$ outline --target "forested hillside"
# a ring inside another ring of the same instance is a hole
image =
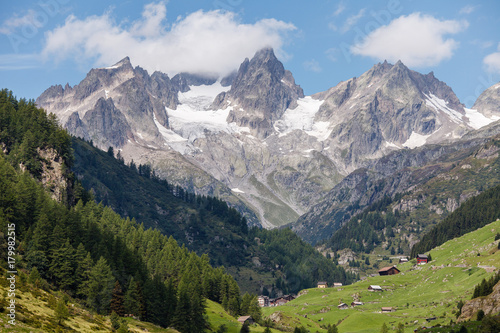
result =
[[[318,280],[325,280],[331,283],[336,282],[351,283],[357,278],[354,274],[346,273],[344,269],[325,258],[288,229],[270,231],[257,228],[248,229],[245,218],[224,202],[216,198],[196,195],[157,177],[149,165],[125,164],[118,151],[113,153],[112,148],[105,152],[93,147],[91,143],[73,137],[73,148],[75,153],[74,172],[85,188],[91,190],[96,200],[111,207],[125,217],[134,218],[146,227],[157,228],[199,254],[207,253],[212,264],[217,266],[224,265],[237,280],[243,290],[254,293],[267,293],[274,295],[285,293],[296,293],[302,289],[314,286]]]
[[[249,312],[251,307],[241,308],[242,300],[237,282],[222,269],[210,267],[208,256],[199,256],[178,245],[175,240],[164,235],[158,230],[146,229],[132,220],[123,219],[109,208],[88,199],[90,195],[82,195],[76,206],[67,200],[63,202],[54,200],[39,180],[44,178],[44,166],[51,162],[40,157],[48,149],[53,149],[58,153],[54,158],[63,160],[62,167],[67,169],[72,159],[69,135],[57,125],[54,119],[35,107],[33,103],[15,99],[10,92],[3,90],[0,94],[0,129],[2,150],[0,154],[0,202],[1,248],[7,248],[5,235],[8,227],[15,230],[15,259],[17,271],[28,270],[34,281],[48,289],[56,288],[81,301],[89,308],[100,314],[109,314],[113,311],[120,315],[132,314],[144,320],[164,326],[173,326],[183,332],[203,332],[206,326],[204,302],[208,299],[222,303],[232,315],[243,314],[242,309]],[[7,251],[1,251],[2,267],[7,268]],[[68,182],[73,181],[68,173]]]
[[[412,247],[411,256],[414,257],[419,253],[423,253],[433,248],[442,244],[447,241],[461,236],[472,231],[476,230],[493,221],[500,218],[500,186],[496,186],[475,197],[471,198],[441,222],[435,226],[426,234],[422,237],[420,241]]]

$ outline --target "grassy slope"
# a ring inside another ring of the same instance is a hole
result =
[[[28,332],[39,333],[54,332],[58,327],[68,332],[111,332],[111,323],[108,316],[102,316],[94,314],[86,310],[80,305],[71,301],[68,302],[68,308],[70,312],[70,317],[64,324],[64,326],[58,326],[54,318],[55,314],[54,310],[49,307],[49,301],[50,293],[26,284],[18,283],[18,288],[16,292],[16,325],[12,326],[8,325],[8,319],[5,312],[0,315],[0,332]],[[229,315],[220,304],[208,300],[206,304],[207,317],[210,324],[211,330],[215,332],[223,323],[226,327],[229,333],[238,333],[241,327],[236,318]],[[150,323],[138,321],[131,318],[126,318],[130,332],[174,333],[179,332],[174,329],[164,329]],[[254,324],[251,328],[251,332],[263,332],[265,328]],[[4,282],[0,287],[0,294],[5,295],[7,288]],[[276,329],[271,332],[279,332]],[[55,296],[57,300],[60,296]]]
[[[404,324],[407,331],[426,325],[447,324],[456,318],[452,312],[456,310],[456,304],[461,299],[466,300],[470,299],[474,286],[493,274],[480,267],[485,266],[500,267],[500,252],[494,239],[495,234],[500,231],[500,221],[496,221],[476,231],[454,240],[450,241],[431,251],[433,261],[429,264],[416,267],[410,262],[397,267],[402,271],[400,275],[371,277],[352,285],[340,288],[318,289],[309,289],[306,294],[283,306],[276,308],[264,308],[264,315],[268,316],[279,311],[283,316],[281,323],[285,326],[303,325],[312,332],[318,331],[325,332],[319,325],[338,324],[339,332],[378,332],[385,321],[389,328],[397,326],[400,321]],[[360,300],[366,304],[362,306],[341,311],[337,307],[340,301],[350,304],[353,300],[353,295],[358,295]],[[370,293],[367,289],[370,284],[380,284],[385,291],[380,293]],[[380,313],[382,306],[395,307],[397,311],[386,314]],[[426,318],[438,317],[435,321],[427,323]]]
[[[18,282],[16,293],[16,326],[11,326],[7,324],[8,319],[5,312],[0,316],[0,332],[25,332],[42,333],[53,332],[58,328],[62,329],[66,332],[111,332],[111,323],[108,317],[94,314],[86,310],[77,303],[68,302],[68,307],[70,316],[63,326],[58,325],[54,318],[55,312],[49,306],[48,302],[50,294],[40,289],[34,288],[30,285],[25,285],[20,287]],[[138,321],[131,318],[126,318],[130,332],[145,332],[145,328],[148,332],[159,333],[174,333],[178,331],[172,329],[163,329],[150,323]],[[4,294],[7,289],[6,285],[0,286],[0,293]]]

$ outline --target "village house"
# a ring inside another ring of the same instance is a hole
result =
[[[339,282],[335,282],[333,285],[333,287],[342,287],[343,284]]]
[[[417,264],[427,264],[428,262],[428,256],[424,254],[418,254],[417,257]]]
[[[270,300],[268,296],[259,296],[258,299],[258,303],[260,307],[268,307],[270,304]]]
[[[392,267],[385,267],[381,269],[378,271],[379,275],[393,275],[401,273],[399,272],[401,271],[394,266],[390,266]]]
[[[342,303],[338,305],[338,308],[342,310],[344,309],[348,309],[348,305],[346,303]]]
[[[368,288],[369,291],[382,291],[384,290],[380,287],[382,286],[376,285],[370,285]]]
[[[238,318],[238,322],[243,325],[243,324],[247,323],[250,324],[254,324],[254,321],[252,317],[250,316],[242,316]]]
[[[317,288],[328,288],[327,282],[323,281],[321,281],[317,283]]]
[[[400,258],[399,261],[399,263],[404,263],[408,262],[408,258],[404,257],[405,258]]]
[[[382,307],[381,309],[382,313],[386,313],[393,312],[395,311],[393,307]]]
[[[364,305],[364,304],[363,302],[355,301],[354,301],[351,303],[351,307],[354,307]]]

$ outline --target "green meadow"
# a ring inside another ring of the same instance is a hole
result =
[[[303,326],[312,332],[326,332],[325,327],[329,324],[338,325],[339,332],[379,332],[384,322],[391,329],[395,329],[401,322],[405,327],[405,331],[410,332],[417,328],[449,324],[452,321],[456,321],[455,313],[459,300],[470,300],[474,287],[484,279],[494,275],[493,270],[500,267],[500,253],[497,248],[499,242],[494,240],[496,233],[500,231],[500,221],[496,221],[476,231],[450,241],[430,251],[433,260],[425,265],[415,265],[415,258],[406,264],[397,264],[400,274],[389,276],[374,276],[350,285],[339,288],[316,289],[316,288],[305,290],[303,295],[283,306],[263,308],[264,315],[279,318],[278,325],[283,328],[292,328],[296,326]],[[371,285],[381,285],[383,292],[372,292],[367,289]],[[381,313],[381,307],[392,307],[395,312]],[[360,301],[365,304],[354,308],[350,306],[352,301]],[[349,309],[338,309],[340,303],[349,304]]]

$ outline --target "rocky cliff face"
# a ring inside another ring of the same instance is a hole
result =
[[[450,88],[445,84],[435,78],[432,72],[426,75],[411,71],[399,61],[394,65],[381,62],[359,77],[341,83],[327,91],[313,96],[324,101],[314,120],[328,122],[332,130],[328,140],[341,151],[341,157],[349,173],[362,165],[365,161],[380,157],[391,150],[405,148],[415,148],[426,143],[441,142],[458,138],[472,128],[468,123],[468,119],[463,106]]]
[[[458,322],[461,322],[469,320],[476,320],[477,312],[481,309],[484,311],[485,315],[497,315],[500,311],[500,282],[495,285],[491,294],[485,297],[479,297],[466,302],[462,308],[461,314],[458,319]]]
[[[488,117],[496,117],[496,119],[500,119],[498,118],[500,110],[500,83],[498,83],[485,90],[478,98],[474,104],[472,108],[477,110],[481,113]]]
[[[110,67],[91,70],[85,79],[75,87],[52,86],[37,99],[38,105],[56,114],[71,133],[93,141],[103,149],[112,146],[121,150],[122,156],[137,163],[150,163],[160,175],[197,193],[215,195],[254,211],[263,226],[272,227],[294,222],[301,215],[313,209],[302,221],[309,220],[302,228],[310,233],[317,232],[326,225],[321,222],[320,211],[327,210],[329,215],[342,214],[338,209],[359,202],[371,202],[377,195],[367,199],[368,188],[380,179],[408,167],[421,164],[440,153],[432,149],[427,153],[417,153],[405,159],[407,149],[430,143],[457,140],[463,133],[493,121],[494,115],[488,117],[475,110],[465,109],[451,89],[431,73],[425,75],[409,70],[400,62],[394,64],[380,63],[358,78],[347,80],[324,92],[306,97],[271,49],[262,49],[251,59],[245,59],[237,72],[224,78],[186,73],[177,74],[171,79],[165,74],[156,72],[151,75],[139,67],[133,68],[128,57]],[[401,190],[405,179],[413,175],[407,173],[393,189]],[[397,157],[375,161],[395,151]]]
[[[229,91],[224,92],[217,96],[213,104],[214,109],[225,109],[231,105],[232,109],[228,115],[227,122],[233,122],[242,127],[248,127],[259,137],[264,138],[272,134],[274,122],[281,118],[286,109],[296,107],[298,98],[304,97],[303,90],[295,82],[291,73],[284,69],[283,65],[276,57],[272,49],[263,49],[255,54],[251,60],[247,59],[242,63]]]

